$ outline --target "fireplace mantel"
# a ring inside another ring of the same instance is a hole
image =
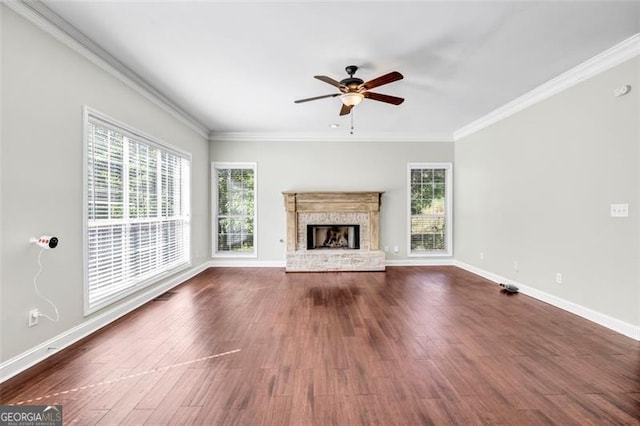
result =
[[[379,218],[382,192],[360,191],[355,192],[329,191],[287,191],[283,192],[287,217],[287,271],[347,271],[384,270],[384,253],[379,250]],[[341,224],[351,223],[359,224],[361,228],[360,250],[329,250],[307,251],[306,236],[306,227],[308,223]]]

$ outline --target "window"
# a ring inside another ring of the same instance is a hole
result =
[[[451,242],[452,230],[451,177],[451,163],[420,164],[410,163],[408,167],[408,179],[409,221],[410,232],[409,239],[409,256],[450,256],[452,252]]]
[[[169,275],[190,265],[190,204],[189,199],[190,177],[190,157],[132,129],[87,108],[84,117],[86,144],[85,191],[85,314],[91,313]]]
[[[256,163],[213,163],[212,170],[214,197],[213,211],[215,212],[213,238],[214,256],[256,257]]]

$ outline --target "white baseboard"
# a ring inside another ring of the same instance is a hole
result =
[[[1,383],[22,372],[72,344],[102,328],[151,300],[207,269],[209,265],[205,262],[178,275],[158,286],[152,288],[117,306],[95,315],[78,325],[28,350],[0,364],[0,383]],[[51,350],[48,348],[56,348]]]
[[[385,266],[449,266],[453,265],[454,260],[450,258],[422,258],[418,259],[414,258],[415,259],[403,259],[397,260],[389,259],[385,261]]]
[[[634,339],[640,341],[640,327],[634,325],[564,299],[536,289],[515,281],[465,263],[455,260],[452,265],[480,276],[496,283],[513,284],[519,288],[519,292],[574,314],[612,330]]]
[[[86,321],[0,364],[0,383],[7,380],[114,321],[132,311],[156,297],[173,288],[210,267],[285,267],[285,261],[250,261],[215,260],[201,264],[177,276],[157,287],[152,288],[120,305],[92,317]],[[496,283],[512,284],[517,286],[521,293],[577,315],[634,339],[640,341],[640,327],[628,323],[547,293],[541,291],[466,263],[451,259],[407,259],[403,260],[388,260],[384,263],[388,266],[423,266],[452,265],[468,271]]]
[[[266,267],[273,268],[283,268],[286,266],[284,260],[277,260],[267,261],[259,260],[237,259],[213,259],[208,262],[208,267],[236,267],[249,268],[253,267],[258,268]]]
[[[215,259],[208,262],[208,267],[232,267],[247,268],[254,267],[258,268],[263,267],[286,268],[286,261],[282,260],[265,261],[240,259]],[[411,259],[389,260],[385,260],[385,266],[449,266],[453,265],[453,259],[426,259]]]

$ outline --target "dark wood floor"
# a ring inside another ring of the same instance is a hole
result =
[[[390,267],[386,273],[346,273],[286,274],[279,269],[210,269],[176,289],[175,296],[149,304],[2,386],[1,404],[16,403],[46,397],[31,403],[63,405],[65,424],[298,425],[543,424],[640,424],[640,343],[523,295],[506,296],[497,286],[455,267]]]

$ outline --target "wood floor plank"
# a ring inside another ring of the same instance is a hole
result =
[[[488,281],[455,267],[389,267],[386,273],[319,273],[287,274],[276,268],[212,268],[174,289],[177,293],[167,300],[149,303],[0,386],[0,404],[32,401],[62,404],[66,424],[279,425],[368,425],[513,424],[531,425],[640,424],[640,343],[583,319],[520,294],[509,297]]]
[[[107,414],[108,410],[97,410],[89,409],[83,410],[75,415],[72,413],[68,413],[63,407],[63,418],[65,423],[79,425],[96,425],[105,414]]]
[[[106,424],[112,424],[133,425],[143,425],[151,415],[153,412],[153,410],[141,410],[133,409],[121,422],[115,423],[103,423]],[[97,423],[100,425],[104,421],[104,417],[101,423]]]
[[[280,426],[289,424],[292,408],[292,397],[288,396],[274,396],[269,399],[269,403],[266,409],[261,411],[260,421],[255,423],[267,426]]]
[[[201,409],[201,407],[187,407],[181,406],[176,409],[173,415],[167,423],[170,425],[197,425],[196,419],[197,419]],[[147,424],[155,424],[151,423],[147,422]]]

